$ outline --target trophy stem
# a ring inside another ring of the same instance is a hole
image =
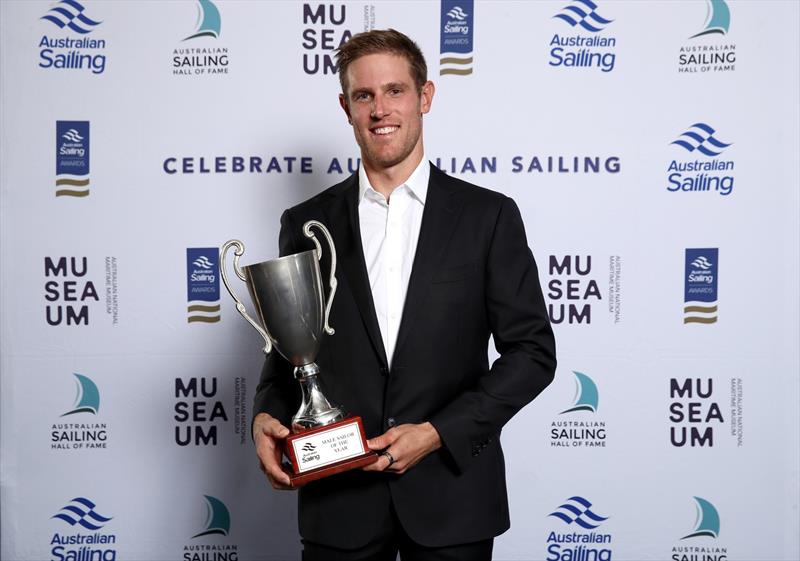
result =
[[[340,420],[346,417],[346,413],[343,408],[332,404],[323,394],[319,378],[319,368],[314,362],[306,365],[295,367],[294,374],[300,384],[302,399],[300,407],[292,420],[292,430],[296,433],[330,424]]]

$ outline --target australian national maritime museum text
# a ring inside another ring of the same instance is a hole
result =
[[[361,158],[341,156],[315,159],[311,156],[284,155],[262,156],[238,156],[168,156],[163,160],[162,169],[167,175],[202,174],[261,174],[265,173],[286,174],[323,172],[329,174],[351,174],[357,172]],[[507,159],[501,159],[496,156],[467,156],[437,157],[430,160],[443,172],[455,174],[494,174],[500,170],[514,173],[581,174],[618,173],[622,167],[619,156],[553,155],[518,155]]]

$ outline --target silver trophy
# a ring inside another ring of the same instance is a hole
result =
[[[324,471],[313,476],[305,475],[296,484],[369,463],[376,459],[366,445],[366,439],[360,418],[347,415],[343,408],[330,402],[323,394],[318,376],[321,371],[315,362],[323,334],[333,335],[334,331],[329,324],[329,316],[336,289],[336,249],[330,233],[322,223],[312,220],[304,223],[303,234],[314,242],[316,249],[241,267],[238,260],[244,254],[244,244],[238,240],[229,240],[221,247],[220,270],[224,285],[235,301],[238,313],[260,333],[265,342],[264,353],[269,355],[273,346],[294,368],[294,375],[301,385],[302,400],[299,409],[292,419],[292,434],[287,440],[286,452],[292,462],[295,472]],[[226,272],[226,256],[230,248],[234,250],[233,268],[237,276],[246,283],[260,321],[254,321],[233,289]],[[331,252],[330,295],[325,303],[319,262],[322,256],[322,247],[311,228],[317,228],[327,240]]]

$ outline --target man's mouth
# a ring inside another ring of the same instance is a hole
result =
[[[388,135],[394,132],[400,128],[397,126],[383,126],[385,127],[380,127],[372,129],[371,130],[372,133],[378,135]]]

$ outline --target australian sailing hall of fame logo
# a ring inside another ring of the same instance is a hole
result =
[[[76,391],[73,404],[62,413],[59,420],[50,424],[50,449],[61,451],[92,450],[106,449],[109,441],[109,433],[108,424],[99,419],[100,407],[100,392],[94,381],[88,376],[77,373],[73,373]],[[66,395],[64,388],[67,380],[63,380],[58,385],[58,395]]]
[[[680,538],[680,543],[673,546],[671,550],[671,561],[728,561],[728,548],[718,542],[720,534],[720,515],[715,505],[705,498],[694,496],[696,511],[694,527],[687,535]]]
[[[228,47],[218,43],[222,28],[221,13],[213,0],[197,0],[193,2],[197,15],[195,27],[182,39],[180,47],[175,47],[172,52],[172,73],[176,76],[203,76],[228,74],[230,61]],[[185,11],[193,3],[185,2],[175,3]],[[187,12],[183,22],[188,22],[192,20]]]
[[[726,0],[706,0],[706,18],[703,26],[696,25],[696,32],[689,37],[688,42],[679,48],[678,63],[678,73],[698,73],[731,72],[735,71],[736,53],[736,45],[729,40],[728,36],[731,20],[730,8]],[[684,4],[684,9],[694,11],[699,3],[692,2]]]
[[[81,3],[75,0],[60,0],[47,11],[39,20],[45,22],[50,33],[44,33],[39,42],[39,67],[46,69],[74,70],[87,71],[95,75],[102,74],[106,68],[106,40],[91,34],[103,23],[93,15],[94,5],[90,11]]]
[[[197,533],[191,536],[191,542],[184,544],[182,561],[239,561],[238,544],[230,542],[231,520],[230,511],[222,500],[210,495],[204,495],[205,505],[205,521]]]
[[[552,16],[566,33],[555,33],[549,43],[549,65],[553,67],[575,69],[596,69],[607,74],[614,69],[616,60],[616,37],[604,35],[605,30],[614,21],[601,15],[601,8],[591,0],[574,0]],[[605,3],[602,9],[604,15],[609,3]]]
[[[594,380],[586,374],[577,371],[573,371],[576,390],[572,404],[560,412],[558,417],[550,422],[550,447],[577,448],[605,448],[607,436],[606,422],[598,416],[599,404],[599,390]]]

